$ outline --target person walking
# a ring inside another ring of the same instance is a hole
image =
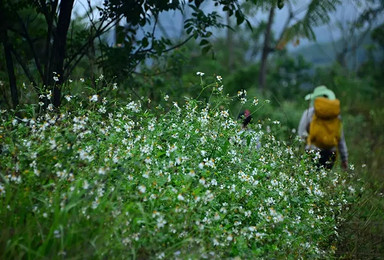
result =
[[[238,119],[242,119],[242,127],[243,129],[247,129],[248,124],[251,122],[252,118],[251,112],[247,109],[246,110],[240,113],[238,117]]]
[[[256,144],[256,149],[260,149],[261,147],[261,145],[259,137],[257,137],[257,133],[255,131],[248,127],[253,118],[250,111],[247,109],[244,110],[246,111],[242,111],[238,116],[239,117],[237,118],[242,120],[242,127],[238,134],[240,134],[244,136],[243,145],[247,144],[246,136],[251,136],[255,137],[256,136],[255,142]]]
[[[305,150],[317,150],[320,154],[318,165],[322,166],[328,169],[332,169],[336,160],[337,154],[339,152],[341,159],[341,167],[346,170],[348,167],[348,151],[341,122],[340,109],[340,101],[336,97],[333,91],[324,86],[319,86],[314,89],[313,93],[306,95],[305,100],[310,100],[310,107],[303,112],[298,129],[298,134],[306,143]]]

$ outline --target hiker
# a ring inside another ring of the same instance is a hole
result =
[[[332,169],[337,157],[337,149],[341,157],[341,166],[345,171],[348,167],[348,152],[341,123],[340,108],[340,101],[336,97],[333,91],[324,86],[319,86],[314,89],[313,93],[306,95],[305,100],[310,100],[310,107],[303,112],[298,129],[298,133],[302,140],[306,141],[305,150],[318,150],[320,153],[318,164],[328,169]]]
[[[242,119],[242,128],[240,132],[241,133],[247,132],[244,134],[246,135],[256,136],[256,132],[248,127],[249,123],[252,121],[252,117],[251,113],[247,108],[246,110],[242,112],[239,114],[238,119]],[[255,139],[256,149],[260,149],[261,147],[261,145],[259,137],[256,137]],[[245,139],[244,138],[243,142],[245,145],[247,143]]]
[[[240,113],[238,117],[238,119],[243,119],[242,124],[242,128],[245,129],[246,129],[249,123],[251,122],[252,118],[250,111],[247,108],[246,110]]]

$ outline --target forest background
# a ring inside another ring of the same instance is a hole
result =
[[[342,104],[343,125],[350,156],[349,161],[365,184],[365,191],[346,217],[346,224],[340,228],[339,254],[344,256],[371,257],[384,257],[384,213],[383,184],[384,136],[382,130],[384,115],[383,99],[384,31],[383,17],[384,1],[377,0],[363,1],[354,0],[346,1],[282,1],[120,1],[116,0],[100,2],[82,1],[3,1],[0,5],[0,38],[2,45],[0,52],[0,109],[13,111],[22,118],[32,108],[37,115],[46,109],[59,109],[69,97],[77,95],[86,97],[94,94],[109,96],[123,101],[129,97],[138,100],[147,100],[147,109],[152,110],[167,96],[181,105],[189,97],[209,100],[210,91],[202,91],[198,72],[203,72],[205,81],[222,76],[224,93],[233,96],[246,89],[248,97],[271,101],[260,109],[252,110],[253,122],[262,122],[268,119],[281,121],[279,139],[289,142],[293,141],[302,111],[309,106],[303,97],[319,85],[325,85],[334,91]],[[234,102],[230,105],[230,115],[235,119],[247,107],[238,102]],[[53,108],[49,105],[46,93],[53,93]],[[117,88],[116,92],[110,91],[106,86],[113,82]]]

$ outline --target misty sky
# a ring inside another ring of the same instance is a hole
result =
[[[333,41],[340,37],[340,30],[337,29],[336,23],[340,23],[344,24],[352,20],[356,19],[365,5],[365,1],[360,2],[361,6],[357,5],[355,0],[344,0],[342,4],[337,9],[335,13],[331,14],[331,20],[329,24],[314,28],[316,36],[318,42],[326,42]],[[166,12],[161,17],[161,24],[170,37],[180,37],[183,27],[182,17],[179,12]],[[282,10],[276,9],[275,20],[273,28],[277,35],[282,29],[288,15],[288,8],[285,6]],[[76,0],[74,10],[79,14],[84,14],[87,7],[86,0]],[[263,20],[267,20],[268,11],[264,12],[260,12],[252,17],[249,17],[253,24],[256,24]],[[309,0],[298,0],[293,7],[293,10],[305,10]],[[214,6],[209,4],[205,4],[204,8],[215,10]],[[299,46],[302,46],[308,44],[308,40],[302,39]],[[92,5],[101,4],[102,0],[92,1]],[[300,18],[306,13],[303,11],[298,14],[297,18]],[[219,9],[216,10],[220,14],[224,13]],[[160,35],[162,30],[157,30]],[[220,36],[220,31],[216,33]]]

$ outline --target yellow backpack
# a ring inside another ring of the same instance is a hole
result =
[[[331,100],[323,97],[319,97],[314,100],[314,110],[315,110],[309,129],[309,134],[307,139],[307,143],[311,145],[312,144],[319,148],[324,149],[329,149],[337,146],[340,138],[341,132],[341,120],[339,119],[340,109],[340,101],[337,99]]]

